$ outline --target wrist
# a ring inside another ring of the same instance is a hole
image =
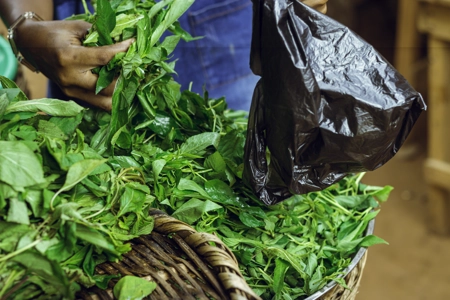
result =
[[[26,22],[44,21],[40,16],[33,12],[25,12],[12,23],[8,30],[8,34],[7,36],[10,43],[12,49],[18,61],[27,67],[31,70],[35,72],[39,72],[37,68],[30,62],[26,60],[20,52],[18,46],[21,43],[16,43],[18,39],[17,38],[19,35],[20,29],[22,29]]]

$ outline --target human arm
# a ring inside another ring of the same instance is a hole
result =
[[[328,0],[302,0],[303,3],[325,14],[327,11],[327,4]]]
[[[17,26],[13,36],[17,47],[25,58],[36,67],[47,77],[56,83],[67,96],[78,99],[90,104],[107,110],[111,110],[111,98],[114,88],[114,83],[96,95],[95,90],[97,76],[91,72],[93,68],[107,64],[116,54],[127,50],[132,41],[128,40],[114,45],[90,48],[82,46],[82,41],[91,24],[83,21],[53,21],[53,0],[1,0],[0,5],[0,14],[8,27],[20,16],[27,11],[33,11],[45,20],[39,21],[31,19],[24,21]]]

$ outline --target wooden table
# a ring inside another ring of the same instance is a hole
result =
[[[450,0],[419,0],[418,29],[428,35],[428,55],[429,59],[428,78],[428,152],[424,167],[426,180],[428,185],[428,197],[430,217],[430,228],[439,234],[450,234]]]

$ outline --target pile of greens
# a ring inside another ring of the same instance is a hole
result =
[[[391,187],[371,187],[360,183],[363,173],[350,176],[324,191],[294,197],[272,207],[264,206],[242,182],[243,156],[247,122],[245,112],[227,110],[225,99],[210,99],[207,92],[201,95],[185,90],[174,80],[175,62],[169,59],[179,40],[194,40],[176,21],[192,5],[193,0],[110,0],[94,1],[95,12],[72,17],[93,22],[93,28],[84,43],[88,46],[106,45],[130,38],[137,39],[126,53],[118,54],[109,64],[95,71],[99,73],[98,92],[118,76],[111,114],[95,109],[86,109],[73,102],[54,99],[29,100],[13,82],[1,76],[0,103],[0,299],[73,299],[78,289],[95,285],[106,289],[109,280],[116,276],[95,274],[95,266],[108,260],[117,260],[130,249],[129,240],[152,232],[153,220],[148,213],[148,208],[158,208],[195,227],[198,231],[211,232],[220,237],[237,256],[243,275],[254,291],[265,299],[301,299],[314,293],[332,280],[345,284],[339,277],[350,262],[352,256],[359,248],[385,242],[378,237],[364,235],[368,222],[377,215],[378,202],[387,200]],[[151,293],[155,284],[128,276],[121,279],[114,290],[116,297],[139,299]],[[143,288],[125,290],[131,283]]]

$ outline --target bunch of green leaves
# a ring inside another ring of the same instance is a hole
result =
[[[367,247],[386,242],[371,234],[365,235],[369,222],[378,214],[379,201],[386,201],[392,187],[371,187],[360,183],[363,173],[347,177],[326,190],[305,195],[297,195],[279,204],[269,207],[259,204],[257,200],[249,201],[253,196],[244,187],[234,188],[234,196],[240,197],[241,203],[226,203],[213,200],[215,206],[200,206],[192,200],[186,202],[180,201],[180,206],[173,215],[188,221],[193,220],[197,230],[216,233],[234,253],[239,261],[241,271],[250,287],[264,299],[303,299],[313,294],[332,281],[346,286],[342,279],[343,271],[350,263],[353,255],[361,247]],[[208,195],[215,196],[207,182],[204,187]],[[199,212],[199,207],[204,207],[203,212]]]
[[[116,161],[108,161],[87,144],[84,132],[90,134],[83,124],[89,124],[94,112],[87,111],[76,103],[53,99],[27,100],[22,91],[6,78],[0,77],[4,89],[0,90],[0,297],[19,299],[35,299],[44,294],[58,298],[72,298],[80,283],[86,286],[98,285],[103,287],[111,277],[95,275],[93,270],[97,264],[107,260],[116,260],[131,249],[127,241],[144,234],[149,234],[153,228],[153,219],[148,216],[146,209],[155,200],[140,170],[130,167],[124,168]]]
[[[298,196],[272,207],[264,206],[242,182],[244,148],[247,125],[246,113],[227,110],[225,98],[211,99],[206,91],[201,95],[185,90],[174,80],[175,63],[170,55],[180,39],[193,40],[180,26],[176,19],[192,4],[193,0],[140,1],[136,0],[93,0],[96,12],[71,17],[94,23],[84,43],[92,47],[118,42],[130,38],[136,39],[126,53],[119,54],[107,65],[95,71],[99,75],[97,93],[117,77],[111,114],[94,109],[84,109],[74,103],[52,99],[28,100],[9,80],[1,80],[5,89],[0,92],[0,219],[0,236],[0,249],[0,295],[28,299],[46,296],[72,298],[79,285],[105,287],[111,277],[95,275],[94,267],[105,260],[114,260],[130,249],[127,241],[137,236],[150,233],[153,223],[147,211],[151,207],[159,208],[202,231],[215,233],[232,249],[239,261],[242,272],[253,289],[265,299],[300,299],[313,293],[332,280],[344,283],[339,278],[358,248],[384,242],[375,236],[363,237],[368,222],[375,217],[378,201],[385,201],[391,188],[368,187],[360,183],[362,174],[350,177],[324,191]],[[151,287],[134,278],[123,277],[113,292],[120,297],[140,298],[151,292]],[[140,287],[127,290],[125,281]],[[139,295],[127,294],[139,291]]]
[[[84,46],[100,46],[133,38],[137,41],[132,44],[126,53],[120,53],[105,66],[96,71],[99,76],[96,89],[97,93],[109,85],[117,77],[117,81],[113,98],[113,106],[110,123],[98,137],[99,141],[97,148],[100,152],[119,150],[131,150],[131,131],[136,127],[135,121],[140,118],[141,126],[147,126],[151,122],[153,127],[160,127],[157,133],[161,136],[168,137],[166,142],[171,143],[176,139],[181,140],[180,129],[176,125],[181,123],[186,129],[199,131],[198,124],[195,120],[199,112],[189,110],[198,105],[186,101],[178,102],[181,96],[180,85],[173,80],[175,61],[168,62],[171,54],[181,39],[188,41],[195,39],[180,27],[178,19],[192,4],[195,0],[166,0],[157,2],[152,0],[143,1],[129,0],[118,0],[114,1],[98,0],[93,3],[96,9],[94,16],[87,11],[84,15],[75,16],[71,19],[83,19],[94,24],[84,42]],[[108,147],[112,139],[116,142],[113,148]]]

